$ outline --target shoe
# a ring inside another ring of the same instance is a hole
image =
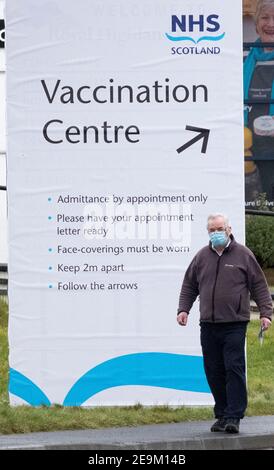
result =
[[[226,425],[227,421],[225,418],[219,418],[212,426],[210,430],[212,431],[210,432],[224,432],[225,430]]]
[[[236,418],[228,418],[226,419],[225,432],[230,433],[239,433],[239,429],[240,419]]]

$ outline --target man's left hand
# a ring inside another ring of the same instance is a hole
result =
[[[271,325],[271,319],[270,321],[267,317],[263,317],[260,319],[261,327],[265,330],[267,330]]]

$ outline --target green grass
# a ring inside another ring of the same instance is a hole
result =
[[[274,333],[274,329],[273,325],[265,334],[264,344],[260,346],[257,336],[259,328],[259,321],[252,321],[249,327],[248,338],[248,354],[247,358],[248,372],[248,385],[250,405],[248,409],[257,414],[257,410],[261,410],[261,414],[274,414]]]
[[[172,423],[186,421],[213,419],[212,409],[208,407],[200,407],[192,408],[186,407],[172,408],[167,406],[146,408],[138,404],[132,407],[119,407],[97,408],[67,408],[59,406],[33,408],[26,406],[10,407],[8,403],[7,387],[8,369],[7,361],[8,357],[7,334],[7,306],[0,301],[0,434],[21,433],[44,431],[66,430],[123,426],[134,426],[146,424]],[[249,326],[248,335],[248,373],[249,405],[246,415],[270,415],[274,413],[274,326],[266,335],[264,343],[260,348],[257,336],[259,328],[259,321],[252,321]]]
[[[8,311],[7,306],[0,298],[0,407],[3,402],[7,400],[7,392],[6,392],[8,376],[8,352],[7,337],[8,315]],[[1,426],[0,431],[1,433]]]

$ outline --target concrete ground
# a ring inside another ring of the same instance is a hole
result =
[[[186,422],[175,424],[166,424],[93,430],[68,431],[22,434],[4,435],[0,436],[0,450],[22,450],[26,449],[37,450],[132,450],[257,450],[264,449],[274,450],[274,416],[247,417],[241,422],[240,433],[235,435],[224,433],[212,433],[208,430],[214,421]]]

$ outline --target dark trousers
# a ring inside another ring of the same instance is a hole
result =
[[[247,322],[240,322],[216,324],[201,322],[201,341],[206,377],[215,401],[215,405],[214,410],[216,418],[224,417],[228,418],[243,418],[247,405],[246,377],[245,358],[245,339],[247,326]]]

